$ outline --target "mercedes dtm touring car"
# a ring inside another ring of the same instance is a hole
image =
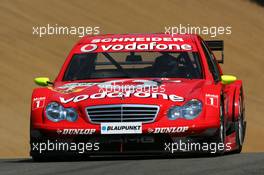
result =
[[[200,36],[189,34],[171,36],[166,34],[126,34],[122,35],[112,34],[114,35],[85,36],[73,47],[55,80],[51,81],[46,77],[35,78],[35,83],[43,87],[34,89],[32,96],[30,127],[30,139],[31,149],[30,153],[33,159],[40,159],[59,154],[81,154],[86,156],[104,154],[168,154],[182,152],[208,152],[220,154],[227,152],[241,152],[246,128],[244,98],[242,81],[233,76],[223,74],[219,64],[224,62],[223,55],[224,44],[222,40],[204,41]],[[215,52],[219,53],[221,59],[216,59]]]

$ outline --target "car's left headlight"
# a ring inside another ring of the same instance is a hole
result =
[[[189,101],[184,105],[182,106],[174,106],[169,109],[168,113],[168,117],[170,120],[174,120],[180,118],[184,118],[190,120],[195,118],[199,115],[202,110],[202,102],[196,99],[193,99]]]
[[[45,112],[48,119],[54,122],[58,122],[63,120],[67,120],[72,122],[76,121],[78,116],[77,111],[73,108],[64,108],[63,106],[56,102],[50,102],[46,107],[46,108]]]

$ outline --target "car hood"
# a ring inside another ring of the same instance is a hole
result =
[[[175,104],[180,105],[191,99],[198,99],[202,100],[204,96],[203,90],[206,85],[212,84],[212,82],[201,79],[174,79],[163,78],[159,79],[126,79],[106,80],[90,82],[59,82],[55,83],[54,87],[49,89],[55,92],[51,97],[53,100],[57,100],[66,105],[73,103],[86,106],[94,105],[109,104],[145,104],[168,105]]]

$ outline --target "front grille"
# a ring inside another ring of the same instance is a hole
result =
[[[136,122],[149,123],[154,121],[159,111],[159,106],[149,105],[126,104],[125,104],[121,104],[123,105],[109,105],[91,106],[86,108],[87,115],[90,121],[90,122],[94,123],[109,122]]]

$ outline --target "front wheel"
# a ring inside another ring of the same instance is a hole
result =
[[[244,141],[245,133],[245,129],[246,125],[244,119],[244,111],[243,106],[242,99],[240,96],[239,109],[239,116],[237,122],[235,124],[236,139],[236,143],[238,147],[238,149],[234,152],[236,153],[240,153],[242,150],[243,143]]]
[[[220,124],[218,137],[216,142],[218,143],[216,144],[225,144],[226,134],[226,130],[224,116],[224,108],[222,100],[221,99],[220,106],[220,112],[219,110],[220,118]],[[217,155],[223,155],[225,151],[225,149],[222,149],[217,151]]]

